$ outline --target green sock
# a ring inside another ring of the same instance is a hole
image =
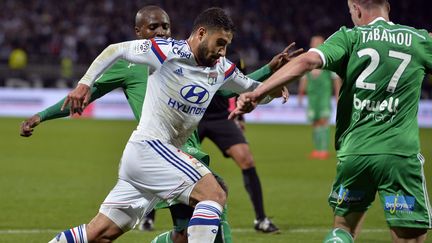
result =
[[[171,229],[170,231],[165,232],[155,237],[151,242],[152,243],[173,243],[173,242],[171,238],[171,231],[172,233]]]
[[[328,125],[325,125],[320,127],[320,146],[319,150],[322,151],[328,151],[329,143],[330,130]]]
[[[313,140],[314,150],[319,150],[320,142],[320,127],[313,127]]]
[[[232,243],[232,238],[230,225],[229,225],[227,217],[227,206],[225,206],[220,219],[220,226],[218,232],[218,233],[214,242],[217,243]]]
[[[346,230],[339,228],[335,228],[327,234],[323,242],[324,243],[354,243],[354,240],[350,233],[349,234]]]

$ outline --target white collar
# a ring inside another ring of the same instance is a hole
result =
[[[394,23],[390,21],[387,21],[385,18],[381,17],[377,17],[377,18],[373,20],[373,21],[366,25],[371,25],[377,22],[378,21],[382,20],[386,22],[391,25],[394,25]]]

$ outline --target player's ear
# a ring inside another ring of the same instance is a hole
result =
[[[136,35],[138,38],[141,38],[141,33],[140,29],[136,26],[134,27]]]
[[[386,6],[388,13],[390,13],[391,7],[390,8],[390,4],[387,0],[386,5]]]
[[[207,33],[207,29],[203,27],[199,27],[197,31],[198,39],[201,41]]]
[[[360,19],[361,19],[362,14],[362,10],[359,5],[354,2],[353,1],[353,6],[354,12],[357,18]]]

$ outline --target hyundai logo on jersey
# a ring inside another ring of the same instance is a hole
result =
[[[209,98],[209,92],[204,88],[200,86],[194,85],[188,85],[183,87],[180,91],[181,96],[187,101],[194,104],[201,104],[206,102]]]

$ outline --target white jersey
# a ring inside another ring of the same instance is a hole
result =
[[[156,139],[178,147],[184,144],[188,138],[196,128],[216,91],[220,89],[225,89],[237,93],[251,91],[257,87],[260,83],[245,76],[228,59],[221,57],[213,67],[199,66],[187,42],[183,40],[179,40],[155,38],[150,40],[138,40],[126,42],[109,46],[102,54],[98,56],[80,82],[89,85],[106,69],[120,57],[130,62],[146,64],[156,71],[148,79],[147,89],[142,111],[142,115],[138,127],[131,136],[131,140],[136,141],[146,139]]]

